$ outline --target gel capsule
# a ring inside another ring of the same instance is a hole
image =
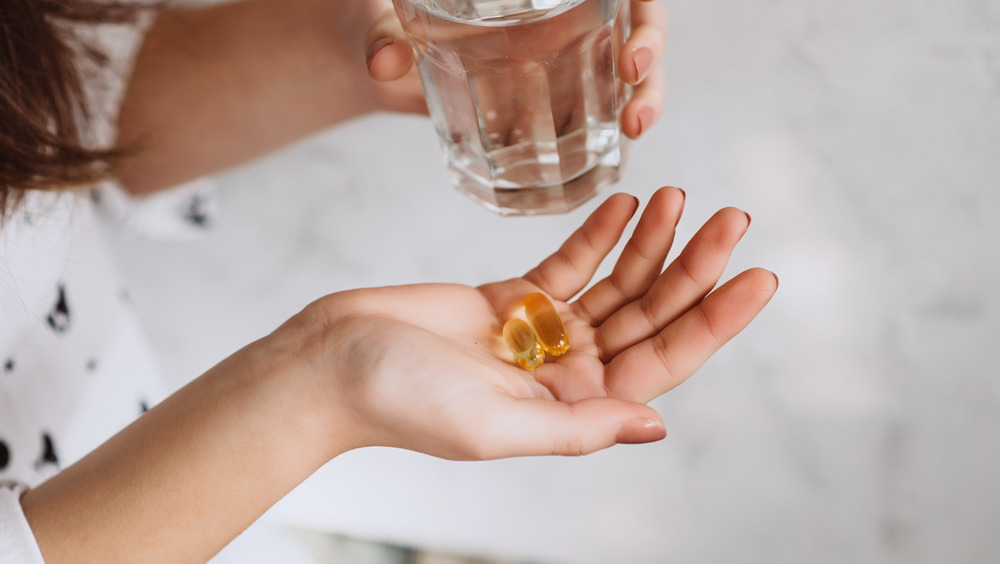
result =
[[[519,365],[527,369],[534,369],[541,365],[544,359],[544,352],[538,341],[535,333],[526,321],[518,318],[512,318],[503,326],[503,336],[508,347],[514,355]]]
[[[537,292],[526,295],[524,299],[525,313],[545,351],[554,356],[558,356],[568,351],[569,345],[568,336],[564,325],[554,306],[545,295]]]

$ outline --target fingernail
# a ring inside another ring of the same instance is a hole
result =
[[[636,82],[639,82],[644,79],[650,68],[653,62],[654,54],[650,48],[646,47],[640,47],[633,51],[632,55],[634,68],[636,75]]]
[[[652,124],[655,118],[655,112],[652,107],[644,106],[639,111],[637,116],[639,123],[639,135],[645,132]]]
[[[666,435],[666,431],[662,422],[651,418],[638,418],[629,421],[622,425],[616,433],[616,444],[638,444],[651,442],[663,439]]]
[[[744,211],[745,216],[747,217],[748,223],[747,228],[751,224],[752,220],[750,214]]]
[[[373,58],[377,53],[381,49],[386,46],[393,43],[392,38],[385,37],[379,39],[369,47],[366,58],[366,66],[370,65]]]
[[[775,289],[776,291],[778,287],[780,283],[779,284],[779,279],[777,275],[773,272],[771,272],[771,273],[775,280],[776,285]]]
[[[683,189],[678,187],[677,190],[681,193],[682,197],[681,209],[681,213],[678,214],[675,220],[675,229],[679,225],[679,221],[680,221],[683,210],[684,205],[686,201],[686,193]]]

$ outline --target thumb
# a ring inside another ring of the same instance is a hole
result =
[[[647,405],[611,398],[591,398],[572,403],[543,399],[515,399],[513,407],[500,411],[506,415],[493,421],[494,427],[491,434],[495,441],[492,447],[500,452],[492,453],[499,457],[552,455],[581,456],[619,444],[647,443],[660,440],[666,436],[666,430],[658,413]]]
[[[413,64],[413,57],[409,42],[406,37],[393,9],[389,7],[378,16],[365,35],[365,42],[366,62],[369,74],[373,79],[381,81],[389,81],[398,79],[407,74]]]

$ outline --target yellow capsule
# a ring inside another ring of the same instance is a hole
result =
[[[508,347],[514,355],[519,365],[526,369],[534,369],[541,365],[544,359],[544,353],[533,330],[524,320],[517,318],[512,318],[503,326],[503,336]]]
[[[569,339],[564,325],[554,306],[545,295],[537,292],[526,295],[524,299],[525,313],[541,344],[545,351],[554,356],[558,356],[566,352],[569,347]]]

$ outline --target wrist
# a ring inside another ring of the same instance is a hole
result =
[[[273,397],[280,398],[284,421],[296,421],[296,428],[288,430],[311,441],[310,447],[323,454],[323,463],[347,451],[369,445],[362,437],[363,422],[358,415],[350,398],[349,376],[342,366],[348,335],[343,335],[343,320],[335,313],[339,310],[335,304],[338,300],[335,295],[323,298],[309,305],[255,345],[260,349],[252,353],[263,363],[272,363],[275,367],[270,372],[269,381],[261,385],[273,389]]]

